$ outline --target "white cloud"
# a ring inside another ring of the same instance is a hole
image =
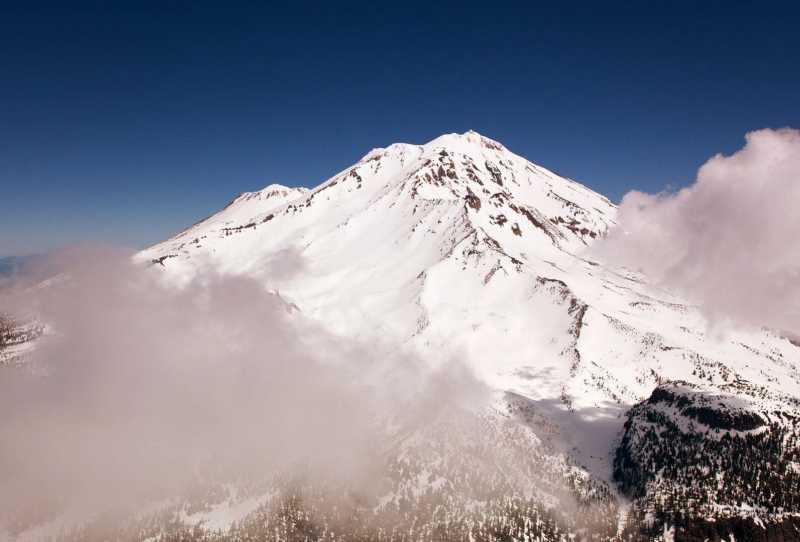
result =
[[[619,226],[594,249],[600,256],[633,269],[641,270],[659,283],[675,288],[699,304],[713,318],[730,318],[746,325],[765,326],[796,333],[800,331],[800,131],[789,129],[776,130],[765,129],[746,134],[746,147],[730,156],[716,155],[700,168],[694,184],[676,193],[648,194],[633,191],[624,197],[619,210]]]
[[[483,389],[462,367],[447,366],[448,375],[437,375],[412,358],[382,345],[354,343],[330,336],[297,313],[286,310],[282,300],[251,279],[205,276],[179,290],[163,287],[157,272],[131,264],[129,254],[108,250],[72,250],[58,256],[64,279],[45,287],[8,290],[0,294],[0,306],[15,314],[34,314],[51,327],[51,333],[39,341],[27,369],[2,368],[0,382],[0,510],[11,515],[46,499],[89,507],[132,504],[175,495],[194,480],[266,479],[270,474],[302,467],[318,477],[341,477],[356,484],[383,450],[385,420],[390,418],[402,425],[419,423],[418,406],[424,405],[428,416],[454,402],[478,403]],[[294,260],[283,267],[296,267]]]

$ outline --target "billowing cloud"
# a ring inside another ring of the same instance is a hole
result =
[[[766,326],[796,334],[800,333],[800,161],[800,131],[791,129],[764,129],[747,134],[744,148],[730,156],[716,155],[701,167],[694,184],[675,193],[647,194],[633,191],[624,197],[619,210],[619,225],[595,250],[607,260],[643,272],[659,283],[672,287],[699,304],[713,318],[728,318],[747,325]]]
[[[419,423],[422,407],[428,417],[452,403],[479,404],[484,390],[461,366],[451,365],[433,370],[395,349],[351,342],[328,335],[258,283],[248,279],[204,276],[180,289],[163,286],[157,270],[131,264],[130,255],[111,250],[68,251],[59,256],[62,274],[45,284],[23,285],[0,294],[0,306],[12,314],[36,317],[49,327],[23,368],[0,367],[0,510],[12,516],[47,501],[94,510],[106,505],[134,505],[178,494],[196,480],[255,481],[280,471],[311,473],[317,478],[342,478],[354,484],[366,479],[388,444],[384,430],[388,419],[402,426]]]

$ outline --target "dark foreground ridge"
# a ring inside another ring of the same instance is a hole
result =
[[[800,420],[791,411],[791,398],[786,411],[761,411],[724,392],[711,392],[682,382],[663,385],[656,389],[648,400],[633,407],[629,413],[624,435],[615,457],[615,476],[623,492],[634,500],[629,522],[643,532],[654,534],[665,524],[676,527],[675,540],[719,540],[734,535],[736,540],[761,541],[800,540]],[[748,390],[757,397],[758,390]]]

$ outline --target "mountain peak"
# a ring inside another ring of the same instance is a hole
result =
[[[444,150],[466,154],[472,154],[483,149],[498,151],[508,151],[505,147],[497,141],[482,135],[473,130],[462,133],[449,133],[443,134],[423,144],[415,144],[398,142],[385,147],[372,148],[359,162],[366,162],[377,159],[382,156],[393,154],[406,155],[415,151],[430,152]]]
[[[467,132],[461,133],[452,133],[444,134],[428,142],[424,147],[437,148],[443,147],[445,148],[464,149],[470,146],[478,146],[494,150],[501,151],[506,149],[501,143],[485,136],[484,136],[473,130],[468,130]]]
[[[300,196],[309,190],[303,187],[289,187],[281,184],[273,183],[257,191],[251,192],[245,192],[239,195],[233,202],[249,201],[247,200],[257,199],[262,200],[274,198],[285,198],[289,196]]]
[[[534,257],[550,261],[583,248],[599,237],[614,223],[616,208],[606,198],[575,182],[562,177],[511,152],[496,141],[473,131],[445,134],[421,145],[395,143],[386,148],[373,149],[362,159],[311,190],[274,184],[256,192],[243,193],[222,211],[169,241],[145,251],[149,260],[162,262],[166,256],[174,266],[178,261],[211,260],[230,268],[250,269],[262,265],[265,252],[301,249],[310,255],[309,243],[323,252],[317,258],[329,249],[350,254],[352,261],[365,258],[360,247],[375,245],[375,236],[380,236],[380,243],[391,243],[400,252],[410,238],[426,244],[431,254],[445,255],[466,238],[474,238],[486,249],[519,263]]]

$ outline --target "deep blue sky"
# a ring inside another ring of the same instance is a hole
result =
[[[746,131],[764,127],[800,126],[800,9],[787,2],[491,2],[475,3],[374,2],[369,4],[292,3],[292,8],[250,2],[25,3],[0,7],[0,255],[38,252],[63,243],[92,240],[140,246],[163,239],[226,204],[236,193],[272,183],[313,186],[359,158],[370,149],[397,141],[424,142],[442,133],[473,129],[500,141],[519,154],[576,179],[616,200],[631,188],[654,191],[691,182],[698,166],[713,154],[739,149]]]

